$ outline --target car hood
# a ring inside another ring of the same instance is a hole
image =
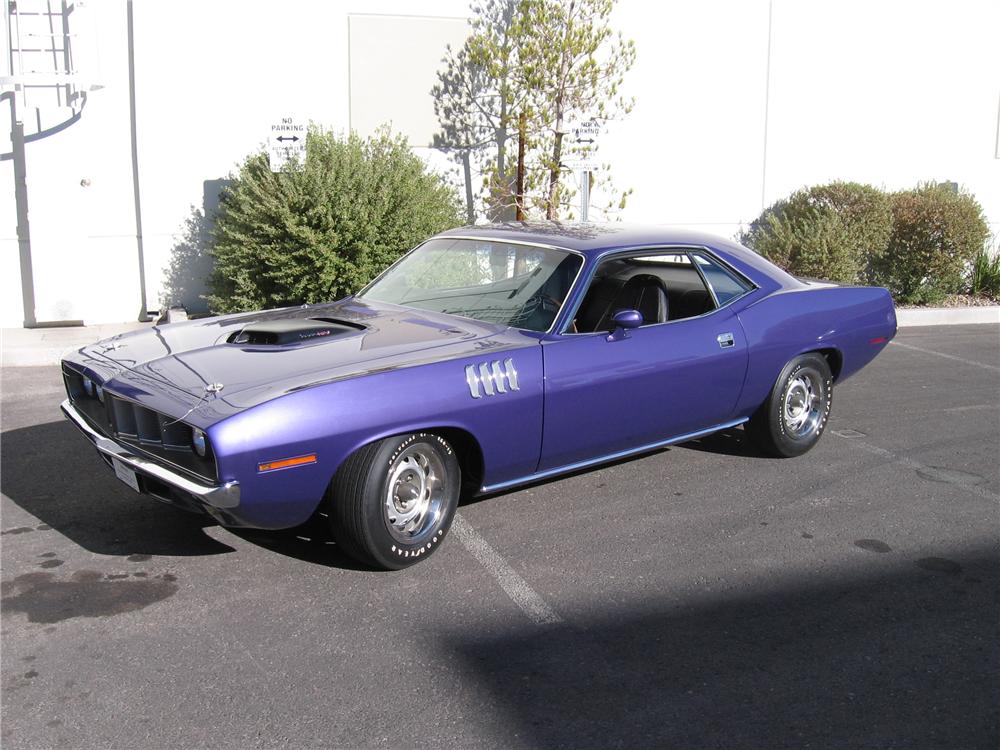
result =
[[[106,360],[149,381],[153,380],[201,399],[209,387],[218,388],[228,403],[245,407],[312,384],[411,365],[538,343],[530,335],[505,327],[453,316],[352,298],[333,303],[219,317],[160,326],[117,336],[79,350],[83,357]],[[332,331],[291,343],[233,343],[245,330],[279,331],[328,324]]]

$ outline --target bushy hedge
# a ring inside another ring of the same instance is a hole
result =
[[[969,291],[973,264],[977,255],[983,251],[989,236],[989,230],[980,205],[970,193],[955,190],[947,185],[929,183],[912,190],[898,192],[892,195],[893,229],[885,256],[874,268],[874,281],[890,289],[898,301],[919,304],[936,302],[951,294]]]
[[[742,242],[795,275],[825,279],[842,283],[863,283],[888,287],[898,302],[920,304],[938,301],[947,295],[970,290],[974,261],[984,248],[990,233],[981,207],[972,195],[947,184],[928,183],[911,190],[887,193],[868,185],[841,182],[799,190],[765,210],[740,238]]]
[[[849,284],[867,282],[870,267],[885,251],[892,228],[892,213],[888,196],[873,187],[856,183],[837,182],[800,190],[765,210],[741,238],[744,243],[795,275],[818,278]]]
[[[405,139],[393,137],[384,131],[367,140],[353,134],[346,138],[315,129],[308,134],[305,163],[294,165],[285,173],[272,173],[266,153],[249,156],[222,195],[212,245],[215,267],[211,280],[210,308],[219,313],[327,301],[353,293],[405,251],[432,234],[463,223],[457,197],[441,178],[427,170],[421,160],[410,151]]]

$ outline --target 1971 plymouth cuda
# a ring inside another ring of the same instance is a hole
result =
[[[356,295],[336,302],[196,320],[125,334],[79,349],[61,363],[68,396],[61,408],[127,486],[163,501],[208,514],[224,526],[276,529],[301,525],[322,508],[340,547],[369,566],[397,570],[430,555],[447,535],[461,493],[491,493],[743,424],[758,446],[777,456],[799,456],[818,442],[830,413],[832,388],[870,362],[896,333],[895,305],[886,289],[801,282],[739,244],[700,234],[648,226],[528,224],[460,228],[437,235],[412,250]]]

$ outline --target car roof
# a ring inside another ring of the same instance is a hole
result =
[[[545,221],[527,221],[481,225],[471,225],[443,232],[441,236],[467,236],[548,245],[574,250],[588,255],[612,248],[670,244],[701,245],[715,245],[722,239],[709,234],[653,225],[641,225],[621,223],[592,223]]]
[[[456,236],[545,245],[577,251],[590,259],[609,250],[656,246],[703,246],[711,249],[759,285],[766,279],[780,287],[800,286],[793,278],[756,253],[731,240],[707,233],[660,225],[647,225],[620,223],[593,223],[546,221],[528,221],[464,226],[441,233],[438,237]]]

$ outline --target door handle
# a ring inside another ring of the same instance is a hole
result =
[[[734,346],[734,337],[731,332],[728,332],[717,335],[717,341],[720,347],[724,349],[726,348],[730,348]]]

